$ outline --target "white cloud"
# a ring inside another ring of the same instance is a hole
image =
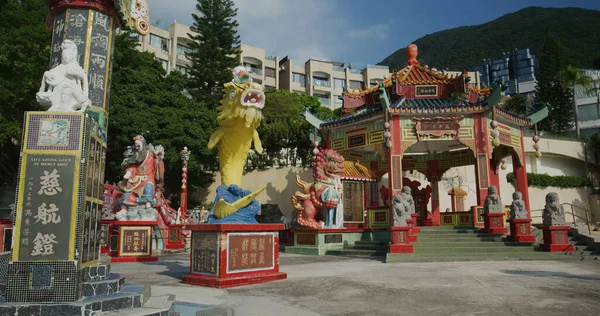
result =
[[[369,26],[364,28],[356,29],[351,29],[346,32],[346,36],[350,38],[357,39],[371,38],[375,38],[379,40],[384,40],[388,39],[389,35],[390,28],[390,24],[386,23],[387,24],[378,24]]]

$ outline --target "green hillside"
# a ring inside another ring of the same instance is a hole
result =
[[[571,60],[573,65],[580,68],[593,68],[594,60],[600,58],[600,11],[577,8],[551,8],[529,7],[519,11],[505,15],[495,20],[483,24],[472,26],[465,26],[429,34],[414,41],[419,49],[418,59],[424,63],[439,69],[460,70],[471,70],[480,65],[483,59],[495,59],[500,58],[502,53],[515,48],[521,49],[530,48],[533,54],[539,55],[544,42],[544,38],[550,31],[569,51]],[[392,60],[400,67],[406,63],[406,48],[402,47],[378,64],[389,66]]]

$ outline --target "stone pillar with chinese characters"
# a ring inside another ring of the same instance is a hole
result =
[[[100,230],[106,150],[108,103],[113,51],[117,27],[129,27],[134,20],[137,24],[136,30],[148,31],[143,16],[135,20],[131,13],[133,7],[123,8],[125,2],[110,0],[48,0],[50,13],[46,22],[52,31],[50,70],[62,63],[64,42],[77,46],[77,63],[83,68],[88,86],[86,91],[90,102],[84,111],[60,112],[26,112],[20,163],[19,183],[16,200],[14,247],[7,277],[6,302],[65,303],[74,302],[80,299],[85,291],[85,282],[94,281],[107,275],[100,276],[98,235]],[[103,265],[102,272],[107,274],[109,269]],[[55,73],[61,75],[59,67]]]

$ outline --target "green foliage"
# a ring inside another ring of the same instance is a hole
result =
[[[268,94],[263,112],[264,119],[258,129],[262,142],[264,150],[262,155],[250,152],[246,170],[260,169],[273,166],[284,166],[301,164],[305,166],[311,164],[311,141],[308,136],[312,128],[306,121],[301,113],[305,109],[324,117],[333,117],[333,111],[320,105],[317,97],[300,94],[284,90],[279,90],[274,93]]]
[[[525,95],[519,94],[514,94],[501,106],[505,109],[514,113],[519,114],[525,114],[526,112],[526,108],[527,98]]]
[[[547,104],[550,109],[548,117],[540,122],[538,126],[541,130],[550,131],[559,134],[564,134],[573,129],[575,120],[574,109],[572,103],[572,90],[564,85],[561,75],[570,63],[566,49],[554,36],[549,34],[546,38],[543,50],[539,59],[539,65],[535,95],[535,104]]]
[[[212,175],[203,170],[215,168],[215,154],[207,149],[208,138],[216,126],[216,114],[201,104],[187,97],[184,90],[188,79],[177,70],[167,75],[159,62],[151,53],[135,50],[136,41],[125,32],[116,38],[114,65],[111,88],[106,180],[112,182],[117,182],[123,176],[123,170],[120,165],[123,159],[122,155],[127,146],[133,145],[133,137],[142,133],[150,144],[161,145],[165,148],[165,195],[177,201],[181,183],[181,164],[179,153],[186,145],[192,152],[188,166],[188,181],[191,190],[208,187],[213,181]]]
[[[529,7],[513,13],[507,14],[495,20],[480,25],[466,26],[436,32],[417,39],[413,42],[419,47],[419,57],[431,67],[454,70],[471,69],[481,64],[482,59],[499,58],[503,52],[516,48],[530,48],[533,54],[539,54],[542,50],[545,35],[550,32],[566,46],[575,67],[584,68],[592,68],[594,59],[599,57],[600,45],[600,32],[593,31],[600,29],[600,11],[577,8],[551,8]],[[389,66],[392,60],[399,65],[403,65],[406,61],[406,48],[402,47],[383,60],[380,64]]]
[[[592,185],[589,179],[585,177],[579,176],[552,176],[545,174],[539,174],[527,173],[528,184],[529,186],[548,187],[558,187],[562,188],[573,187],[587,187]],[[507,173],[507,182],[515,185],[515,177],[513,173]]]
[[[222,96],[223,85],[233,78],[232,69],[239,65],[240,55],[239,47],[240,43],[239,36],[236,29],[238,24],[235,19],[237,11],[232,0],[198,0],[196,7],[198,13],[192,13],[194,22],[190,29],[195,33],[188,34],[192,41],[189,46],[190,50],[186,55],[191,62],[189,91],[195,99],[213,108],[217,107]]]
[[[48,12],[46,1],[38,0],[1,0],[0,5],[0,185],[15,186],[19,166],[15,162],[19,160],[20,144],[24,115],[24,111],[40,110],[36,97],[44,71],[48,70],[50,57],[51,31],[45,27],[45,22]]]

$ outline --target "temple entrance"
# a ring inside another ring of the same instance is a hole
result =
[[[418,226],[422,226],[425,220],[429,217],[430,213],[428,210],[429,201],[431,200],[432,189],[431,185],[429,185],[422,187],[421,182],[404,177],[403,180],[403,186],[407,186],[411,188],[411,193],[413,197],[415,204],[415,211],[419,216],[417,219]]]

